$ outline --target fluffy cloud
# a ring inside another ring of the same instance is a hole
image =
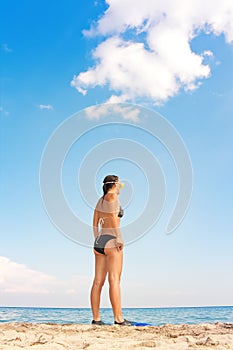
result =
[[[8,53],[12,52],[12,48],[11,50],[5,42],[3,45],[2,43],[2,50],[7,53]]]
[[[130,120],[135,122],[139,122],[139,118],[140,110],[136,108],[132,108],[131,106],[121,106],[117,104],[116,105],[108,104],[102,104],[104,105],[96,106],[92,106],[86,109],[85,112],[87,119],[96,119],[98,120],[111,113],[112,114],[116,114],[120,115],[126,120]]]
[[[48,275],[42,272],[33,270],[26,266],[27,265],[17,263],[5,257],[0,256],[0,294],[5,295],[13,294],[16,295],[28,294],[33,295],[56,295],[56,293],[64,294],[78,294],[79,288],[86,286],[89,281],[89,277],[74,276],[68,280],[60,280],[53,276]]]
[[[160,0],[156,1],[146,0],[105,0],[109,7],[97,23],[93,24],[92,28],[84,33],[88,36],[99,34],[104,36],[104,40],[93,50],[93,58],[97,64],[85,71],[75,76],[70,84],[85,96],[88,89],[98,86],[108,86],[113,93],[108,102],[122,102],[144,98],[159,102],[164,101],[178,93],[179,89],[192,90],[198,88],[202,80],[209,77],[211,73],[210,68],[204,59],[211,59],[213,53],[207,49],[203,52],[199,53],[193,51],[190,45],[194,37],[202,32],[217,35],[224,34],[227,43],[233,42],[233,0],[206,0],[203,4],[202,0],[192,0],[184,2],[183,0]]]
[[[39,293],[37,294],[51,293],[53,292],[53,288],[56,283],[56,279],[52,277],[37,271],[31,269],[22,264],[16,263],[5,257],[0,257],[0,286],[1,292],[10,293]]]
[[[38,108],[42,110],[53,110],[53,106],[49,104],[45,105],[46,104],[41,104],[37,106],[39,107]]]
[[[0,106],[0,113],[1,113],[6,116],[9,115],[9,112],[4,109],[4,108]]]

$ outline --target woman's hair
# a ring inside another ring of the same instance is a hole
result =
[[[103,183],[103,197],[107,194],[109,190],[113,187],[114,183],[115,183],[119,180],[118,176],[114,175],[108,175],[104,178]]]

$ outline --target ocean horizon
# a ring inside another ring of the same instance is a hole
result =
[[[123,316],[130,321],[147,323],[158,326],[169,324],[190,324],[213,323],[219,322],[228,323],[233,323],[233,306],[194,306],[190,307],[186,306],[184,307],[167,307],[145,308],[123,308]],[[91,308],[61,307],[4,307],[0,307],[0,323],[18,322],[35,323],[76,324],[90,324],[92,319]],[[113,314],[111,308],[101,308],[101,319],[108,324],[113,324]]]

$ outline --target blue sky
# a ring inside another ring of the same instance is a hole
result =
[[[57,306],[88,307],[94,263],[92,250],[69,240],[54,227],[46,213],[40,193],[39,174],[42,154],[51,135],[57,127],[69,117],[85,108],[108,101],[134,103],[144,106],[159,113],[174,126],[183,139],[190,155],[194,174],[192,199],[187,213],[182,223],[171,235],[165,235],[165,228],[172,210],[177,193],[177,177],[174,165],[163,146],[145,134],[140,134],[133,128],[130,137],[133,141],[140,141],[159,159],[165,175],[167,186],[167,195],[163,212],[157,224],[141,239],[125,247],[122,286],[123,307],[189,306],[208,305],[232,305],[233,283],[231,276],[233,264],[232,250],[233,240],[232,204],[233,150],[233,85],[232,81],[233,59],[233,34],[229,23],[233,23],[233,9],[230,1],[225,0],[227,13],[212,5],[208,13],[196,6],[200,1],[192,0],[194,17],[186,8],[172,17],[171,13],[158,2],[158,8],[149,8],[149,2],[145,2],[145,14],[137,5],[130,13],[130,1],[118,2],[119,8],[110,1],[88,1],[84,3],[77,1],[58,2],[24,1],[19,4],[11,1],[3,1],[1,8],[1,89],[0,110],[1,136],[0,209],[1,225],[0,248],[0,304],[10,306]],[[91,212],[82,200],[78,188],[77,173],[82,160],[90,149],[116,135],[117,130],[110,130],[88,134],[85,140],[75,144],[67,158],[64,169],[64,191],[72,208],[82,220],[91,221]],[[108,173],[118,173],[120,177],[129,181],[134,190],[132,200],[126,209],[125,220],[132,220],[136,211],[143,207],[147,185],[142,173],[135,165],[125,161],[114,159],[103,166],[100,156],[100,170],[95,174],[87,174],[87,180],[96,185],[97,194],[101,196],[101,179]],[[174,23],[177,37],[177,50],[173,39],[167,34]],[[106,286],[103,293],[103,306],[109,306]],[[194,27],[199,29],[191,40],[188,33]],[[167,14],[165,21],[155,17],[161,12]],[[209,31],[199,25],[204,18]],[[215,10],[220,20],[214,23]],[[122,137],[128,137],[127,132],[122,129]],[[177,51],[180,62],[186,62],[180,66],[177,62]],[[119,148],[119,155],[124,151],[123,144]],[[176,21],[185,25],[181,28],[176,25]],[[179,8],[179,0],[173,2]],[[82,32],[94,28],[91,32]],[[130,14],[126,19],[125,12]]]

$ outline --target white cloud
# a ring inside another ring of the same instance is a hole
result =
[[[0,257],[0,286],[1,292],[10,293],[36,293],[41,294],[54,292],[53,288],[56,283],[56,279],[50,276],[40,272],[33,270],[22,264],[16,263],[5,257]]]
[[[192,91],[200,86],[202,80],[208,78],[211,73],[209,65],[204,63],[204,59],[209,59],[214,55],[208,48],[203,52],[198,53],[193,51],[190,45],[193,38],[201,32],[210,33],[217,35],[224,34],[227,43],[233,42],[233,0],[206,0],[203,4],[203,0],[192,0],[184,2],[183,0],[160,0],[156,1],[146,0],[105,0],[109,7],[95,25],[88,31],[84,31],[85,35],[91,36],[99,34],[104,36],[104,40],[93,50],[93,57],[96,64],[85,71],[80,73],[73,78],[71,85],[84,95],[90,88],[108,86],[110,90],[114,92],[109,101],[114,102],[121,102],[146,98],[158,103],[164,101],[178,93],[180,89]]]
[[[4,52],[9,53],[13,51],[12,48],[11,50],[5,42],[3,45],[2,43],[2,48]]]
[[[77,291],[74,289],[67,289],[66,292],[67,295],[73,295],[77,294]]]
[[[20,295],[24,294],[37,295],[56,295],[57,293],[65,295],[78,294],[80,288],[86,286],[89,281],[89,277],[77,276],[73,276],[67,280],[60,280],[55,277],[42,272],[33,270],[23,264],[17,263],[5,257],[0,256],[0,294],[8,295],[11,294]]]
[[[38,108],[42,110],[53,110],[53,106],[49,104],[45,105],[46,104],[41,104],[37,106],[39,107]]]
[[[0,113],[1,113],[6,116],[9,115],[9,112],[7,111],[2,107],[0,107]]]
[[[109,115],[109,114],[113,115],[114,114],[120,115],[126,120],[130,120],[135,122],[139,122],[139,118],[140,110],[136,108],[132,108],[131,106],[121,106],[117,104],[112,104],[106,103],[99,106],[92,106],[86,109],[85,112],[87,118],[90,119],[99,119]]]

